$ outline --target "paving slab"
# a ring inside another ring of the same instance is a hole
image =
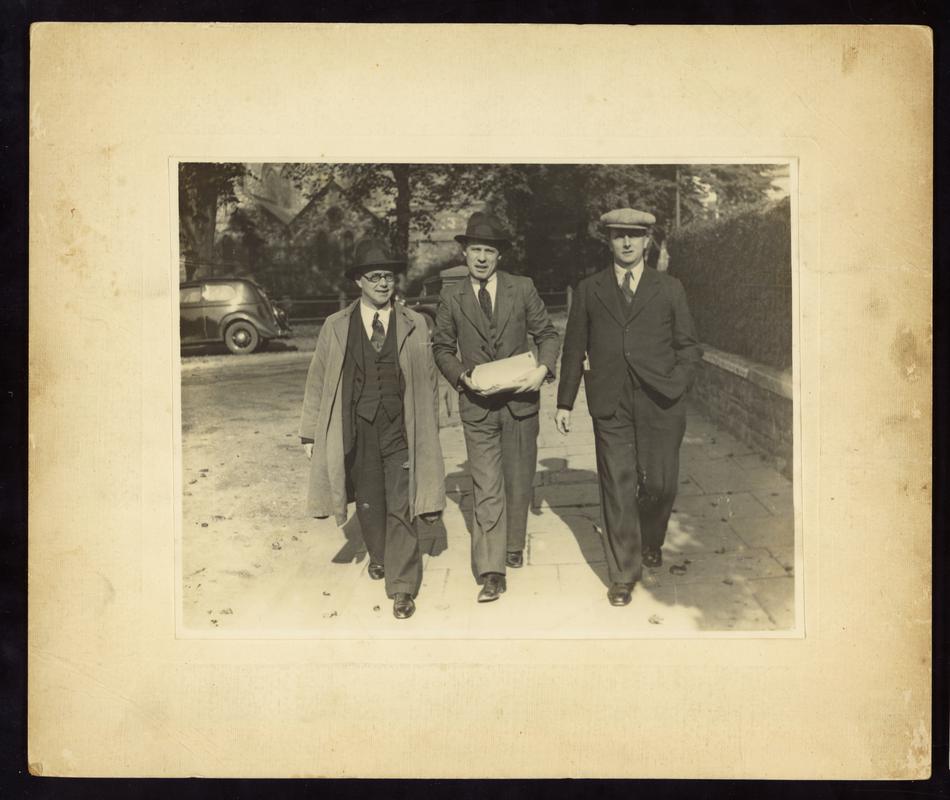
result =
[[[767,548],[774,553],[776,548],[791,548],[794,544],[794,518],[790,515],[781,516],[734,518],[728,523],[738,536],[747,546],[755,548]]]
[[[440,524],[416,526],[425,568],[415,616],[407,621],[394,620],[383,583],[367,576],[368,559],[356,518],[338,529],[333,520],[313,520],[303,516],[308,465],[296,438],[296,423],[308,359],[270,369],[266,355],[250,369],[234,360],[228,370],[195,368],[182,376],[183,461],[182,609],[186,630],[199,635],[284,635],[417,638],[604,637],[649,636],[723,630],[781,630],[792,624],[795,582],[789,576],[794,563],[791,484],[724,430],[690,409],[681,460],[679,492],[664,551],[664,567],[644,570],[629,606],[615,609],[608,604],[593,429],[581,392],[571,434],[563,437],[553,428],[554,386],[544,386],[535,498],[528,521],[527,566],[509,572],[509,590],[497,603],[476,604],[478,588],[471,566],[472,487],[461,426],[454,424],[440,431],[449,498]],[[670,574],[669,566],[685,564],[686,574]]]
[[[701,582],[717,582],[727,585],[758,577],[779,577],[785,575],[785,571],[766,549],[744,549],[736,551],[721,553],[704,553],[684,554],[680,557],[664,559],[664,567],[678,586]]]
[[[749,631],[774,629],[775,625],[746,582],[736,583],[731,586],[725,586],[720,583],[700,582],[675,586],[675,603],[695,608],[698,612],[695,622],[699,630]]]
[[[738,492],[730,494],[711,494],[676,497],[673,514],[680,517],[727,521],[734,518],[757,517],[767,517],[771,512],[751,493]]]
[[[719,551],[724,552],[744,549],[747,545],[728,524],[717,520],[703,520],[701,525],[686,523],[682,517],[672,517],[663,548],[664,556],[669,555]]]
[[[685,471],[706,493],[723,493],[729,491],[735,492],[751,490],[768,491],[787,491],[790,487],[790,482],[765,464],[754,468],[743,468],[733,458],[727,457],[716,459],[703,457],[694,459],[686,466]]]
[[[688,472],[681,467],[680,474],[680,478],[677,491],[677,496],[680,497],[705,494],[705,490],[695,481],[689,476]]]
[[[603,562],[605,558],[603,543],[593,524],[580,518],[575,518],[577,522],[559,530],[555,529],[543,534],[530,533],[528,537],[527,556],[528,563],[532,565],[585,563],[589,564]]]
[[[790,577],[780,577],[778,578],[762,578],[750,580],[748,584],[758,602],[767,613],[778,630],[795,628],[794,580]]]
[[[534,492],[533,507],[538,508],[548,507],[553,508],[585,506],[600,506],[600,495],[599,486],[595,483],[591,482],[538,487]]]
[[[770,549],[770,552],[773,557],[783,568],[787,575],[793,575],[795,566],[795,551],[793,546],[775,547]]]
[[[755,491],[752,493],[759,503],[771,513],[777,515],[783,515],[793,513],[793,494],[790,485],[789,488],[782,490],[769,490]]]

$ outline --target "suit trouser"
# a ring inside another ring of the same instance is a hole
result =
[[[405,592],[415,597],[421,584],[422,564],[418,541],[409,511],[409,484],[408,451],[402,428],[402,416],[391,421],[380,407],[372,423],[357,416],[355,454],[350,472],[354,486],[357,514],[370,560],[385,566],[385,589],[390,598],[397,592]]]
[[[505,574],[505,551],[521,551],[525,545],[527,517],[532,495],[537,458],[538,414],[522,418],[514,418],[507,406],[489,411],[485,418],[476,422],[462,421],[474,494],[474,521],[472,537],[472,554],[476,572],[480,575],[490,572]]]
[[[629,372],[615,412],[611,417],[593,419],[597,466],[600,479],[601,506],[606,534],[605,549],[610,581],[620,583],[635,583],[642,575],[642,548],[660,548],[663,544],[678,485],[679,451],[685,431],[686,417],[685,396],[671,401],[637,384]]]

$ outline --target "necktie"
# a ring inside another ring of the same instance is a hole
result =
[[[622,289],[626,302],[628,305],[632,303],[634,296],[634,291],[631,286],[632,274],[632,270],[626,270],[622,284]]]
[[[379,317],[379,313],[375,311],[372,323],[372,335],[370,341],[371,345],[377,353],[381,351],[385,338],[385,331],[382,323]]]
[[[490,294],[488,292],[486,287],[487,283],[487,279],[480,279],[480,287],[478,293],[478,299],[482,310],[487,320],[491,323],[492,317],[492,306]]]

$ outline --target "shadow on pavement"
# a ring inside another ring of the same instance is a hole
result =
[[[331,562],[340,564],[361,563],[367,555],[366,549],[362,535],[358,517],[354,514],[347,521],[341,529],[345,537],[345,542],[337,553],[331,558]]]
[[[550,511],[558,517],[570,531],[577,544],[585,563],[606,588],[610,585],[605,556],[604,542],[601,535],[602,525],[599,505],[562,505],[549,503]],[[576,470],[567,468],[567,458],[546,458],[540,460],[539,465],[545,469],[538,472],[542,487],[567,486],[571,484],[598,484],[598,475],[590,470]],[[542,514],[539,501],[531,504],[532,513],[539,516]]]
[[[368,555],[362,534],[358,516],[354,513],[347,521],[341,529],[345,538],[343,545],[331,559],[332,563],[342,564],[361,563]],[[421,553],[437,556],[447,549],[447,532],[442,518],[432,523],[427,523],[417,518],[414,522]]]
[[[453,502],[458,506],[460,514],[465,523],[468,536],[464,543],[470,552],[469,568],[472,576],[480,586],[482,581],[474,562],[473,556],[471,552],[471,539],[474,528],[474,510],[472,506],[474,499],[471,476],[469,472],[469,463],[467,459],[457,465],[459,471],[446,475],[445,482],[446,499]]]

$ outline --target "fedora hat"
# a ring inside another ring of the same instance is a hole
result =
[[[383,240],[375,237],[366,237],[357,242],[354,249],[353,263],[345,269],[345,276],[352,280],[356,280],[363,274],[376,268],[384,268],[396,273],[406,271],[406,262],[393,258],[387,245]]]
[[[465,247],[472,241],[480,241],[501,248],[511,244],[511,237],[495,216],[482,212],[474,212],[468,220],[465,234],[455,235],[455,240]]]

